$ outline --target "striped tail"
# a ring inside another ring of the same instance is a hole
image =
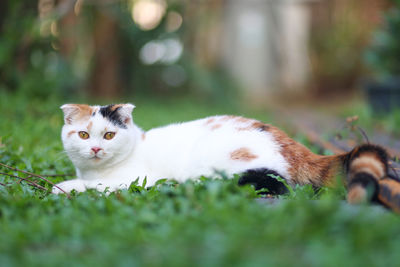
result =
[[[400,213],[400,181],[387,177],[379,181],[379,191],[378,198],[379,202],[385,205],[385,206],[398,213]]]
[[[347,201],[353,204],[367,202],[371,201],[375,202],[379,201],[379,184],[381,180],[387,177],[388,169],[388,157],[387,152],[383,148],[376,145],[369,144],[365,144],[356,147],[344,157],[345,168],[347,175],[347,186],[348,190],[347,197]]]

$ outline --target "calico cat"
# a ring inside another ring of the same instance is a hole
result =
[[[120,104],[104,106],[92,106],[76,104],[67,104],[62,106],[65,124],[62,129],[62,139],[65,150],[75,167],[78,178],[60,183],[56,185],[67,192],[74,190],[81,192],[89,188],[112,191],[129,187],[130,184],[138,178],[140,184],[146,176],[148,186],[154,185],[157,180],[163,178],[170,178],[180,181],[205,176],[214,176],[218,172],[223,172],[229,176],[240,174],[239,184],[251,183],[257,188],[267,188],[271,194],[282,194],[287,190],[283,183],[277,180],[273,175],[282,177],[290,186],[310,184],[316,187],[333,184],[337,175],[343,174],[347,176],[346,182],[349,189],[348,198],[349,202],[358,202],[367,200],[369,188],[376,188],[378,181],[387,175],[387,155],[385,150],[379,146],[367,144],[356,147],[349,153],[330,156],[317,155],[287,136],[284,132],[273,126],[256,120],[233,116],[214,116],[183,123],[179,123],[144,131],[134,124],[131,114],[135,106],[131,104]],[[59,188],[53,186],[53,193],[63,193]]]

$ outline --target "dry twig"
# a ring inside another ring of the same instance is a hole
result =
[[[29,172],[12,167],[2,163],[0,163],[0,166],[2,166],[15,171],[19,172],[35,177],[39,178],[49,183],[58,189],[62,192],[67,195],[68,198],[70,198],[70,195],[65,191],[61,188],[49,180],[44,177],[40,175]]]
[[[33,177],[31,176],[30,176],[26,178],[21,177],[5,173],[1,172],[0,173],[1,175],[5,175],[10,177],[19,179],[27,182],[31,185],[42,190],[46,191],[48,190],[44,187],[40,185],[33,181],[29,180],[29,177]]]
[[[74,176],[74,174],[57,174],[43,175],[43,174],[40,176],[47,177],[63,177]]]

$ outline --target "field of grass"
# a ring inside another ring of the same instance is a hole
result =
[[[237,187],[237,179],[219,179],[205,178],[180,184],[165,180],[148,190],[139,185],[132,185],[130,189],[106,195],[92,191],[73,195],[70,199],[63,195],[53,195],[0,174],[0,182],[8,186],[0,186],[0,265],[5,266],[142,266],[351,266],[367,266],[396,265],[400,260],[400,217],[377,206],[350,206],[344,203],[344,187],[330,189],[324,188],[316,193],[309,186],[299,187],[273,204],[260,199],[252,187]],[[63,102],[57,99],[39,100],[13,96],[0,91],[0,162],[38,174],[65,174],[74,172],[73,166],[62,151],[60,136],[62,117],[59,107]],[[135,102],[134,120],[145,129],[175,121],[182,121],[215,114],[231,113],[259,118],[268,121],[268,114],[255,113],[228,106],[213,106],[187,99],[176,101],[157,101],[139,100]],[[0,171],[23,176],[19,173],[1,167]],[[52,182],[60,182],[64,177],[51,177]],[[36,179],[43,186],[50,188],[49,184]]]

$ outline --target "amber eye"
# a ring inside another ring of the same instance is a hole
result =
[[[115,136],[115,132],[106,132],[104,136],[104,139],[109,140],[110,140]]]
[[[80,138],[84,139],[88,139],[89,138],[89,134],[88,133],[84,131],[81,131],[78,133]]]

